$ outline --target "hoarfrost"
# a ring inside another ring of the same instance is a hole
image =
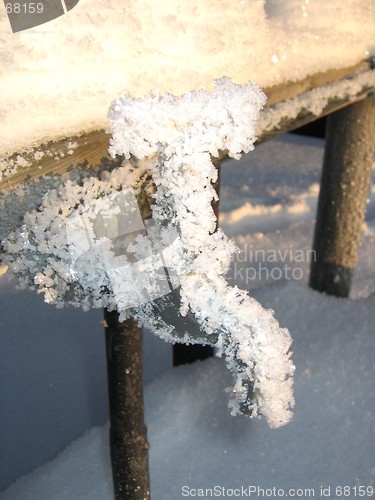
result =
[[[228,285],[225,279],[236,246],[220,229],[215,232],[216,220],[211,203],[217,196],[213,186],[218,174],[211,160],[225,149],[233,159],[253,149],[255,140],[255,123],[266,97],[255,84],[236,85],[227,78],[215,80],[213,91],[194,91],[179,97],[154,93],[139,99],[125,96],[115,101],[109,111],[111,139],[110,150],[111,156],[124,155],[127,160],[122,167],[102,174],[101,178],[88,177],[56,186],[42,196],[39,206],[27,212],[18,227],[13,228],[2,243],[5,253],[4,261],[25,285],[33,286],[44,293],[46,301],[61,306],[68,303],[85,308],[102,307],[119,311],[121,321],[132,316],[168,342],[203,343],[215,346],[217,355],[224,357],[235,378],[230,404],[233,415],[241,412],[251,416],[264,415],[271,427],[277,427],[290,421],[294,402],[292,384],[293,365],[289,350],[291,339],[289,332],[279,326],[271,311],[267,311],[244,291]],[[124,213],[129,223],[138,217],[132,198],[132,185],[137,191],[146,172],[151,172],[156,188],[152,210],[152,226],[147,228],[140,224],[120,230]],[[132,157],[138,157],[140,169],[135,169]]]
[[[375,87],[375,71],[371,70],[362,72],[355,76],[314,89],[305,92],[296,97],[283,101],[263,110],[257,123],[256,132],[260,134],[278,127],[286,117],[291,120],[297,117],[301,110],[305,110],[318,117],[324,110],[331,100],[335,99],[339,100],[357,95],[362,90],[369,89]]]
[[[18,168],[28,168],[31,164],[30,162],[20,155],[17,155],[16,158],[0,158],[0,181],[5,177],[9,177],[13,175],[17,172]]]
[[[243,291],[228,285],[224,277],[235,249],[232,243],[221,230],[215,231],[216,219],[210,202],[217,197],[212,184],[217,179],[217,172],[210,157],[218,155],[220,150],[228,150],[229,155],[238,160],[242,152],[251,151],[255,138],[255,122],[265,101],[265,95],[253,84],[238,86],[225,77],[215,81],[215,89],[211,92],[202,91],[187,93],[179,99],[169,94],[162,96],[154,94],[138,101],[126,96],[113,102],[109,115],[111,122],[110,131],[113,136],[110,148],[111,155],[121,154],[128,158],[133,154],[139,158],[155,155],[157,160],[152,166],[153,176],[157,189],[155,196],[156,204],[153,208],[153,219],[162,226],[173,225],[177,228],[185,254],[180,256],[189,270],[180,276],[180,314],[185,318],[190,312],[197,319],[208,341],[216,347],[219,356],[225,356],[228,366],[235,374],[236,378],[231,401],[232,413],[244,412],[253,416],[263,413],[272,427],[277,427],[290,420],[293,401],[291,376],[294,368],[288,352],[291,341],[288,330],[280,328],[270,311],[266,311]],[[149,324],[150,309],[145,312],[139,309],[135,316],[143,323]],[[176,341],[181,340],[176,332]]]

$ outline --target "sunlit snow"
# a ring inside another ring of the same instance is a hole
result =
[[[125,3],[118,0],[81,0],[70,12],[46,24],[13,34],[5,13],[0,17],[1,72],[0,83],[2,128],[0,134],[0,154],[19,152],[34,144],[106,127],[106,111],[111,100],[125,93],[139,97],[156,88],[178,94],[210,85],[213,78],[230,77],[239,85],[253,79],[262,88],[288,81],[298,81],[312,74],[336,68],[349,67],[374,55],[375,5],[372,0],[237,0],[192,0],[188,1],[162,0],[129,0]]]

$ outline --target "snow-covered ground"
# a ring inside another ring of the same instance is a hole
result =
[[[227,162],[222,169],[222,212],[220,222],[223,229],[234,238],[240,248],[229,274],[230,281],[248,289],[264,306],[272,308],[281,325],[288,327],[294,340],[295,386],[296,407],[293,422],[278,430],[270,430],[264,421],[229,416],[225,388],[231,384],[231,376],[220,358],[171,369],[171,347],[145,331],[145,404],[150,446],[150,465],[152,496],[153,500],[169,500],[193,496],[210,498],[210,492],[197,489],[212,488],[212,496],[238,497],[243,486],[243,496],[277,498],[284,496],[345,498],[372,497],[375,478],[375,397],[373,389],[374,374],[375,330],[375,191],[373,183],[363,234],[357,271],[350,300],[325,296],[307,287],[311,245],[324,141],[288,135],[264,144],[238,162]],[[106,384],[101,316],[96,310],[86,314],[73,309],[57,310],[42,303],[41,298],[8,284],[3,276],[0,281],[1,430],[1,488],[44,462],[50,461],[0,494],[0,500],[112,500],[112,492],[107,440]],[[53,456],[87,429],[86,433],[52,461]]]

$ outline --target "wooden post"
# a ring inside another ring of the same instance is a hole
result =
[[[115,500],[146,500],[150,498],[148,455],[149,446],[147,440],[146,427],[144,423],[143,382],[142,331],[132,318],[123,323],[119,323],[118,312],[104,312],[105,322],[110,418],[110,448]]]
[[[349,297],[351,282],[356,263],[362,225],[364,218],[371,177],[371,171],[375,146],[375,95],[340,110],[329,116],[328,120],[325,152],[313,247],[315,251],[315,258],[311,264],[310,286],[316,290],[340,297]]]

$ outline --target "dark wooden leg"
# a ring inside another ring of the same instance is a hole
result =
[[[150,498],[147,433],[144,421],[142,331],[132,318],[122,323],[118,322],[118,313],[105,311],[104,315],[105,321],[106,345],[110,416],[110,447],[115,500],[145,500]]]
[[[352,278],[357,259],[361,228],[364,218],[371,177],[371,171],[375,146],[375,97],[371,96],[364,100],[340,110],[329,116],[327,126],[326,144],[313,247],[315,252],[315,258],[311,264],[310,286],[316,290],[340,297],[349,297]]]

